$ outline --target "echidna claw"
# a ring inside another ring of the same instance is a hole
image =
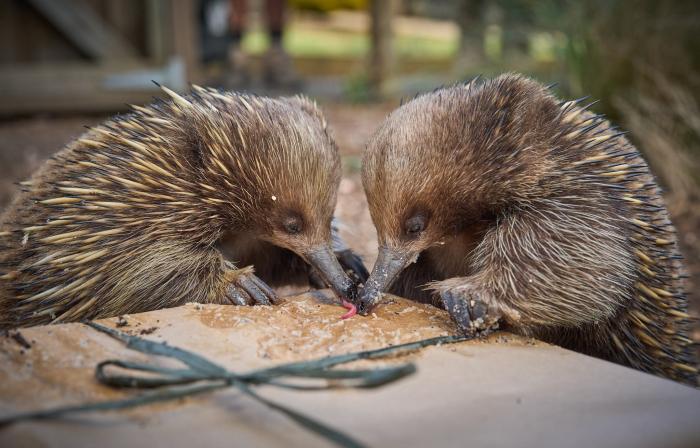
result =
[[[226,297],[231,304],[236,305],[242,306],[249,305],[252,301],[252,300],[249,294],[234,284],[230,284],[227,289],[226,293]]]
[[[496,316],[489,306],[480,296],[479,292],[471,288],[455,290],[445,290],[440,293],[444,308],[446,309],[459,328],[461,332],[468,336],[484,336],[498,328],[498,321],[500,316]]]
[[[227,297],[232,304],[239,305],[271,305],[279,301],[275,292],[263,281],[253,274],[246,274],[238,277],[234,283],[230,284],[227,290]]]
[[[340,264],[349,276],[357,283],[363,283],[369,278],[369,273],[359,255],[355,254],[352,250],[347,249],[335,253]]]

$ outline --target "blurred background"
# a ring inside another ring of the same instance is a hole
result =
[[[562,98],[590,97],[601,100],[593,108],[630,133],[630,138],[645,155],[664,188],[690,272],[691,294],[700,283],[700,3],[695,0],[592,0],[584,2],[572,0],[375,0],[2,0],[0,8],[0,210],[12,198],[16,182],[24,179],[47,157],[81,133],[84,125],[92,125],[115,113],[127,111],[126,103],[141,104],[160,94],[152,80],[183,92],[191,82],[275,96],[302,92],[317,100],[326,112],[343,156],[345,175],[341,185],[338,213],[347,224],[343,234],[371,266],[376,253],[376,240],[359,179],[360,155],[365,142],[388,112],[402,99],[447,83],[509,71],[525,72],[545,83],[557,83],[553,90]],[[700,313],[700,299],[691,295],[693,313]]]

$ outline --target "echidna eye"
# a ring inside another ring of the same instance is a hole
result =
[[[296,217],[289,217],[285,219],[283,225],[284,229],[288,234],[293,235],[301,233],[303,226],[300,218]]]
[[[405,228],[406,234],[412,237],[416,236],[425,230],[426,224],[426,220],[424,216],[420,215],[415,216],[410,218],[405,222]]]

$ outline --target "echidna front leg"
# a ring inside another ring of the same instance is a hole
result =
[[[262,305],[270,305],[278,302],[278,298],[274,291],[264,282],[254,274],[254,268],[250,266],[240,269],[236,269],[231,263],[227,262],[226,263],[228,269],[225,274],[225,278],[229,282],[226,291],[226,297],[233,305],[251,305],[255,304]]]
[[[341,266],[354,282],[358,283],[364,283],[369,276],[369,274],[360,256],[349,249],[340,251],[336,251],[335,254]]]
[[[355,283],[363,283],[368,279],[369,274],[360,256],[353,252],[345,242],[340,234],[340,227],[343,225],[337,217],[333,217],[331,224],[331,243],[333,251],[342,267]]]
[[[498,328],[502,313],[496,303],[494,294],[484,287],[476,285],[468,278],[454,278],[441,282],[432,283],[431,288],[437,291],[444,307],[463,333],[468,336],[485,335]]]

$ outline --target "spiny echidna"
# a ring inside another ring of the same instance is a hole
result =
[[[275,293],[267,286],[294,280],[313,271],[340,295],[353,297],[357,288],[345,273],[331,247],[331,223],[340,177],[339,155],[319,108],[303,97],[272,99],[196,87],[194,93],[183,97],[164,87],[171,100],[159,100],[147,107],[134,106],[132,112],[91,129],[48,161],[31,179],[0,220],[0,327],[26,326],[112,316],[180,305],[189,302],[250,304],[275,302]],[[366,273],[360,260],[339,246],[339,259],[358,274]],[[229,262],[220,252],[228,252]]]
[[[579,101],[560,102],[541,85],[518,75],[502,75],[494,80],[451,86],[418,97],[393,112],[369,143],[363,158],[363,181],[380,244],[378,260],[359,298],[360,311],[366,313],[386,290],[416,299],[441,301],[464,333],[475,334],[501,323],[512,330],[645,371],[694,384],[697,374],[689,332],[690,323],[682,281],[684,277],[675,234],[656,182],[638,151],[605,119],[588,111]]]

